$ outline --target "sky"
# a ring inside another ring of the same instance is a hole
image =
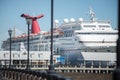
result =
[[[3,40],[5,40],[9,37],[8,34],[8,30],[13,28],[16,27],[17,34],[23,33],[27,32],[27,27],[26,22],[24,18],[20,17],[20,15],[24,13],[34,16],[36,16],[40,14],[44,14],[44,17],[39,19],[38,18],[38,22],[40,26],[41,30],[46,31],[46,30],[49,31],[50,29],[51,7],[51,0],[0,0],[0,45],[1,45]],[[96,18],[99,20],[110,20],[111,24],[114,29],[117,28],[118,8],[118,0],[54,0],[54,19],[55,19],[59,20],[60,24],[62,23],[63,19],[68,18],[68,19],[73,18],[77,20],[80,18],[84,18],[82,19],[86,20],[90,19],[89,14],[89,8],[91,7],[95,13]]]

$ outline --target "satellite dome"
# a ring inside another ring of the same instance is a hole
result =
[[[64,22],[67,23],[70,21],[66,18],[65,20],[64,18]]]
[[[71,23],[72,22],[75,22],[75,19],[74,18],[70,18]]]
[[[54,20],[54,22],[58,24],[59,22],[59,20]]]
[[[79,18],[79,21],[83,21],[83,18]]]

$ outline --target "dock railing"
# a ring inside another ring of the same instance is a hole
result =
[[[72,78],[68,78],[56,73],[54,74],[49,74],[45,71],[40,71],[32,70],[22,69],[8,68],[0,68],[0,73],[1,79],[0,80],[74,80]]]

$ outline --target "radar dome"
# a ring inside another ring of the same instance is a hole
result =
[[[54,20],[54,22],[58,24],[59,22],[59,20]]]
[[[70,18],[71,23],[72,22],[75,22],[75,19],[74,18]]]
[[[79,21],[83,21],[83,18],[79,18]]]
[[[65,20],[64,18],[64,22],[67,23],[70,21],[66,18]]]

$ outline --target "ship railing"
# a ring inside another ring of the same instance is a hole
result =
[[[89,20],[86,20],[82,21],[78,21],[66,23],[63,23],[62,26],[77,25],[80,23],[80,24],[83,23],[87,23],[85,24],[91,23],[95,23],[106,24],[110,24],[110,21],[108,20],[97,20],[93,21]]]
[[[94,22],[105,24],[109,24],[111,22],[108,20],[100,20],[94,21],[86,20],[84,21],[78,21],[81,23],[96,23]]]

